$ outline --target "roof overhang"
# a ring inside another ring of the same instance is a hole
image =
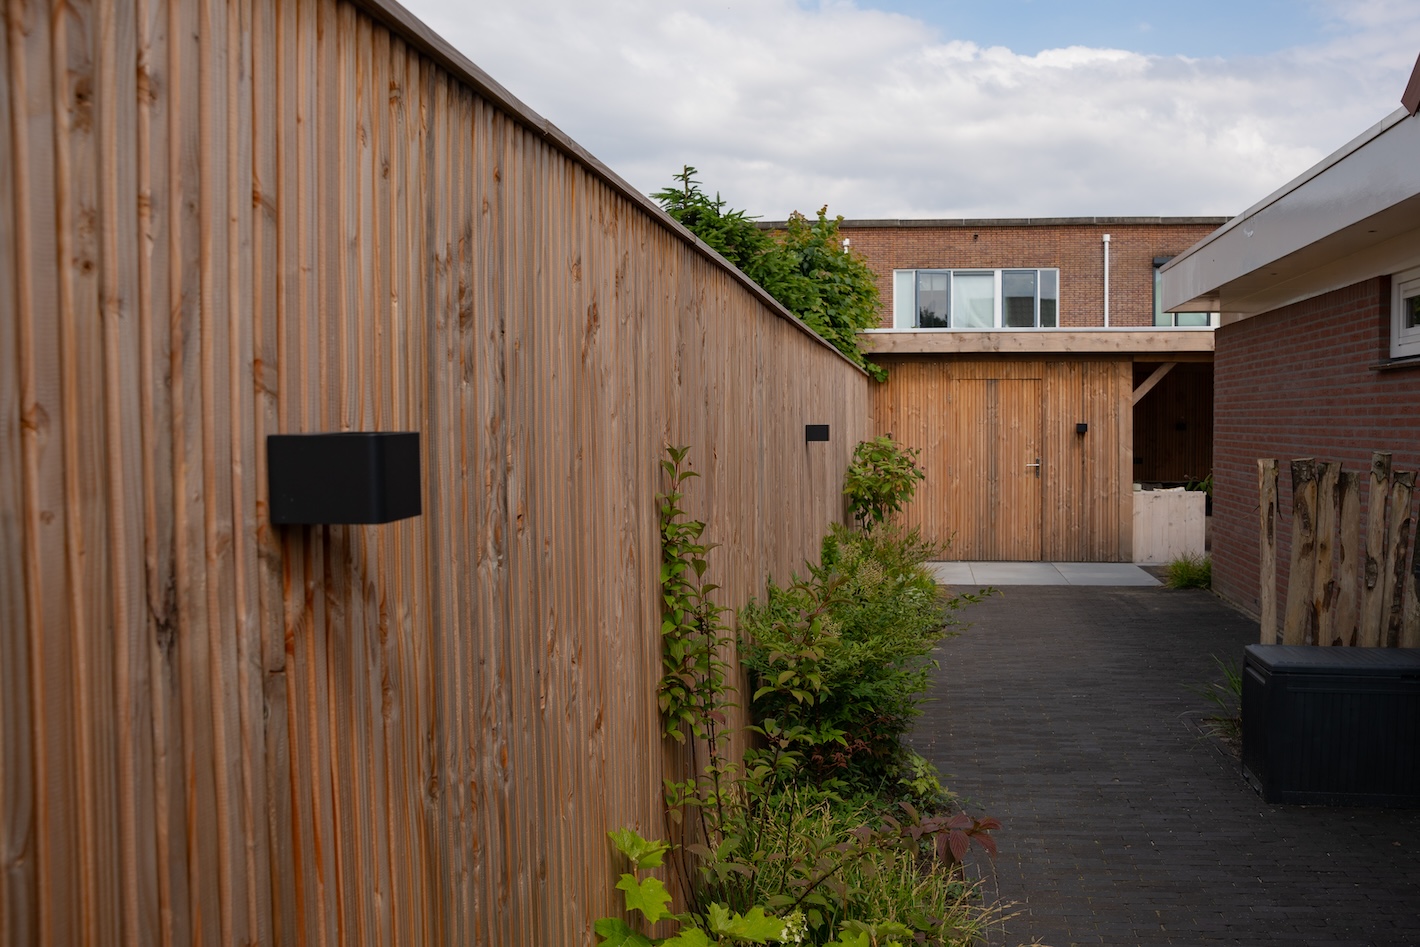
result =
[[[926,330],[870,330],[860,336],[868,354],[1008,354],[1031,355],[1103,355],[1128,356],[1210,354],[1214,351],[1212,328],[1126,329],[1081,329],[997,331]]]
[[[1244,212],[1162,268],[1162,305],[1168,311],[1219,311],[1223,325],[1371,278],[1420,265],[1420,118],[1401,108],[1288,184]]]

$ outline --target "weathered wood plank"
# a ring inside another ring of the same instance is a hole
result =
[[[0,97],[0,174],[0,193],[5,199],[0,211],[0,312],[17,314],[0,335],[0,508],[5,514],[0,519],[0,942],[29,944],[39,940],[39,868],[34,857],[36,800],[36,755],[29,610],[33,606],[26,557],[29,552],[27,502],[34,489],[26,480],[32,432],[27,433],[27,400],[34,370],[27,347],[34,329],[19,316],[34,294],[31,249],[27,236],[33,219],[27,191],[31,162],[23,113],[28,101],[24,51],[19,29],[25,22],[18,14],[7,21],[0,47],[0,74],[6,86]]]
[[[1287,597],[1282,629],[1282,643],[1288,645],[1315,643],[1316,617],[1312,609],[1312,581],[1316,558],[1316,526],[1317,480],[1314,459],[1299,459],[1291,462],[1293,516],[1292,520],[1291,551]]]
[[[1312,599],[1312,607],[1315,624],[1315,645],[1329,645],[1333,643],[1338,592],[1333,563],[1333,549],[1335,542],[1338,496],[1337,492],[1340,464],[1331,462],[1317,462],[1316,536]]]
[[[146,637],[143,510],[144,462],[141,442],[124,431],[128,420],[141,416],[143,341],[137,316],[143,301],[138,248],[140,175],[139,76],[131,65],[138,60],[137,11],[130,5],[104,5],[98,8],[95,109],[99,152],[111,158],[103,164],[98,191],[100,299],[104,338],[104,380],[109,558],[113,572],[111,603],[115,716],[117,726],[116,783],[124,939],[133,943],[160,943],[159,896],[155,842],[158,827],[154,805],[153,739],[150,658]]]
[[[1411,510],[1411,499],[1416,480],[1416,472],[1394,472],[1389,499],[1390,513],[1387,529],[1388,542],[1383,567],[1383,622],[1378,643],[1383,647],[1398,647],[1402,633],[1404,602],[1403,597],[1412,523]]]
[[[1420,563],[1420,529],[1414,529],[1415,537],[1415,546],[1411,555],[1411,567],[1406,571],[1402,595],[1402,622],[1399,643],[1399,647],[1410,648],[1420,647],[1420,584],[1415,571],[1416,565]]]
[[[1360,585],[1364,552],[1360,539],[1360,475],[1354,472],[1341,472],[1338,486],[1338,515],[1340,523],[1340,536],[1337,549],[1339,565],[1338,596],[1332,644],[1356,645],[1359,615]]]
[[[1383,566],[1386,546],[1387,504],[1392,474],[1392,460],[1390,452],[1374,452],[1372,458],[1368,498],[1368,521],[1361,591],[1361,614],[1356,643],[1361,646],[1375,646],[1379,643],[1382,624],[1385,619],[1386,605],[1384,594]]]
[[[1259,459],[1257,463],[1259,484],[1260,582],[1259,596],[1260,610],[1260,644],[1275,644],[1278,638],[1277,590],[1277,520],[1280,513],[1277,500],[1278,464],[1277,459]]]

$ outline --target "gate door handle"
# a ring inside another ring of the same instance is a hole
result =
[[[1040,458],[1037,457],[1034,463],[1032,463],[1025,465],[1026,469],[1035,468],[1035,474],[1038,480],[1040,475],[1040,466],[1041,468]]]

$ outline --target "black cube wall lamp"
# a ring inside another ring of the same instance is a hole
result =
[[[342,432],[334,433],[267,435],[267,461],[270,522],[280,525],[309,524],[378,524],[421,515],[421,488],[418,432]]]
[[[1085,434],[1088,430],[1088,422],[1077,422],[1075,428],[1076,434]]]
[[[830,440],[829,425],[825,424],[807,424],[805,427],[805,438],[806,442],[826,442]]]

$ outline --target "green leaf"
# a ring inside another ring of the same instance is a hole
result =
[[[712,932],[720,937],[731,937],[758,944],[780,941],[784,931],[784,924],[779,919],[766,915],[762,907],[755,906],[747,914],[732,913],[728,908],[716,903],[709,904],[708,915]]]
[[[621,918],[601,918],[594,922],[594,930],[602,939],[598,942],[598,947],[652,947],[652,942],[645,936],[633,930]]]
[[[698,928],[691,927],[683,929],[675,935],[661,942],[661,947],[711,947],[711,942],[703,931]]]
[[[633,829],[626,828],[608,833],[609,837],[618,850],[636,865],[638,869],[657,867],[662,864],[662,856],[670,849],[670,843],[659,840],[647,840]]]
[[[653,923],[672,916],[665,906],[671,902],[672,898],[660,880],[654,877],[639,881],[632,874],[623,874],[615,887],[624,892],[627,910],[640,910],[649,923]]]

